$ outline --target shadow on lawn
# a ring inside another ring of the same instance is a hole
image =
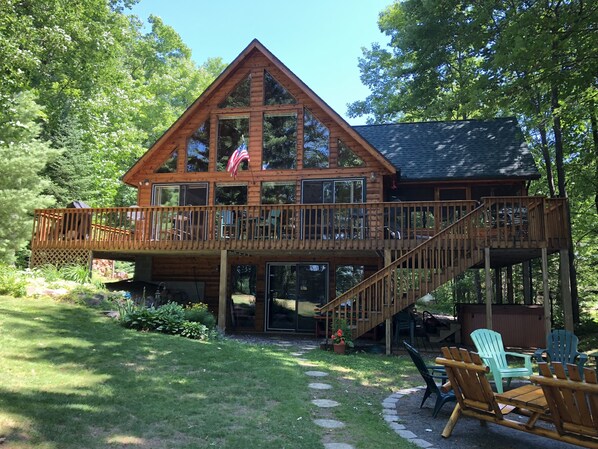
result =
[[[60,447],[132,447],[153,449],[179,447],[261,447],[244,444],[247,437],[259,442],[260,431],[272,432],[272,441],[264,443],[279,446],[288,445],[302,433],[300,428],[289,428],[284,435],[275,435],[277,411],[285,401],[285,386],[303,381],[301,372],[279,352],[227,341],[206,343],[152,333],[140,333],[124,329],[92,309],[24,301],[22,311],[5,307],[0,310],[3,327],[14,341],[36,341],[23,347],[23,352],[3,361],[10,375],[23,376],[9,386],[0,386],[0,406],[4,414],[16,416],[13,421],[5,420],[6,444],[17,443],[19,448],[31,448],[51,442]]]

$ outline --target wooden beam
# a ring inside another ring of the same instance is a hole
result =
[[[560,252],[560,261],[559,266],[560,270],[561,290],[561,296],[563,304],[564,318],[565,329],[574,332],[574,325],[572,301],[569,265],[569,251],[563,248]]]
[[[392,352],[392,330],[393,332],[392,325],[393,319],[391,317],[386,319],[385,324],[385,337],[386,351],[386,355],[390,355]],[[384,253],[384,266],[386,267],[392,263],[392,255],[391,250],[385,248]]]
[[[542,269],[543,287],[544,317],[544,321],[545,335],[548,335],[551,331],[551,303],[549,287],[548,280],[548,265],[547,248],[543,247],[542,250]]]
[[[488,246],[485,250],[485,272],[486,306],[486,329],[492,329],[492,291],[492,283],[490,263],[490,249]]]
[[[227,297],[228,264],[228,250],[222,250],[220,260],[220,270],[219,293],[218,323],[218,327],[224,332],[226,327]]]

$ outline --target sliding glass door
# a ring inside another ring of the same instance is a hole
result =
[[[315,308],[325,304],[328,300],[328,264],[320,264],[276,263],[272,263],[267,265],[267,330],[272,330],[306,332],[313,332],[315,328]]]

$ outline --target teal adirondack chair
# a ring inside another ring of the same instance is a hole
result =
[[[579,372],[583,374],[583,365],[587,362],[588,358],[586,354],[578,352],[577,348],[578,344],[578,337],[571,332],[566,330],[561,329],[559,330],[552,330],[547,336],[547,348],[543,348],[537,349],[534,355],[534,359],[539,363],[544,362],[550,363],[555,362],[561,362],[564,368],[569,363],[578,365]]]
[[[487,329],[478,329],[471,333],[471,337],[477,349],[478,354],[489,368],[494,379],[496,387],[497,393],[503,393],[503,379],[507,379],[507,386],[510,386],[511,379],[514,377],[524,377],[532,375],[531,356],[512,352],[505,352],[501,335],[494,331]],[[515,357],[522,358],[524,362],[524,367],[510,367],[507,362],[506,355]]]

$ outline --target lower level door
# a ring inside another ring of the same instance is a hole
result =
[[[271,263],[267,267],[268,284],[267,291],[267,330],[275,330],[299,332],[313,332],[315,328],[315,308],[325,304],[328,300],[328,264]]]

